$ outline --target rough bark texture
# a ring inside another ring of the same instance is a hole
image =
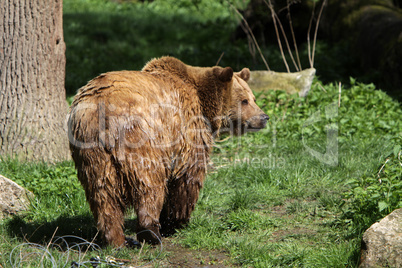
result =
[[[64,80],[65,76],[65,44],[63,39],[62,20],[62,0],[1,0],[0,6],[0,155],[16,157],[22,160],[33,160],[56,161],[67,159],[69,154],[67,140],[64,128],[65,116],[67,112],[67,104],[65,98]]]

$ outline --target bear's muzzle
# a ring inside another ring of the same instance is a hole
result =
[[[269,116],[264,113],[261,114],[256,116],[255,116],[250,119],[246,122],[246,126],[247,130],[259,130],[265,128],[268,120],[269,120]]]

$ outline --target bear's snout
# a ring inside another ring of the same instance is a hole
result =
[[[266,114],[264,113],[259,116],[260,118],[260,122],[261,128],[265,128],[268,120],[269,120],[269,116]]]
[[[265,125],[269,119],[269,116],[264,113],[265,114],[261,114],[260,116],[260,120],[265,121]]]
[[[269,120],[269,116],[264,113],[257,115],[248,120],[246,125],[249,130],[256,129],[254,130],[258,130],[266,127],[267,121]]]

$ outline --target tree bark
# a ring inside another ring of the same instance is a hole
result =
[[[62,18],[62,0],[0,0],[0,157],[15,157],[21,160],[58,161],[68,159],[69,155],[67,135],[64,126],[67,107],[64,84],[65,74],[65,45],[63,37]]]

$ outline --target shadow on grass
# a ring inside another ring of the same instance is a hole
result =
[[[53,221],[41,223],[35,222],[26,222],[22,216],[16,216],[9,220],[5,225],[8,234],[12,237],[17,237],[26,242],[46,245],[51,241],[58,237],[77,237],[101,246],[106,246],[103,242],[101,236],[97,230],[94,218],[90,214],[86,215],[83,215],[71,217],[67,216],[61,216]],[[125,232],[127,236],[133,236],[135,235],[137,220],[135,219],[125,219]]]

